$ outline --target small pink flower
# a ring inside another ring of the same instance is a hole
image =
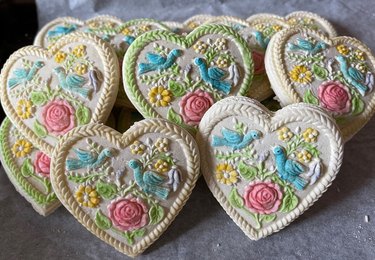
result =
[[[254,64],[254,75],[256,75],[263,74],[265,71],[264,54],[260,52],[254,51],[252,51],[252,56]]]
[[[246,207],[256,213],[265,214],[270,214],[276,212],[281,204],[283,195],[280,189],[279,185],[275,184],[270,181],[253,181],[248,184],[245,188],[244,195],[243,195],[245,202]]]
[[[203,91],[199,89],[195,91],[187,93],[181,100],[179,103],[180,109],[181,114],[185,123],[193,125],[198,125],[206,111],[214,104],[214,101],[209,93]]]
[[[66,133],[72,129],[75,125],[75,117],[74,115],[75,111],[73,107],[65,100],[53,100],[43,107],[42,112],[42,117],[43,123],[47,129],[49,133],[56,135],[62,135]]]
[[[335,115],[340,115],[345,114],[351,111],[351,95],[347,86],[343,85],[340,81],[328,81],[322,83],[318,88],[318,96],[320,101],[320,105],[326,109],[330,111]]]
[[[109,215],[108,215],[114,225],[118,228],[124,231],[130,231],[138,229],[144,227],[148,222],[148,209],[142,200],[138,198],[121,198],[111,202],[108,206]]]
[[[41,175],[45,177],[50,177],[50,157],[45,154],[42,152],[38,151],[36,154],[36,157],[34,162],[34,166],[36,173]]]

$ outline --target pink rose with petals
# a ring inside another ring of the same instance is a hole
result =
[[[50,157],[45,154],[42,152],[38,151],[36,154],[36,157],[34,163],[34,168],[36,172],[37,173],[45,177],[49,177],[50,175]]]
[[[114,225],[118,228],[124,231],[130,231],[135,230],[141,228],[147,224],[148,220],[148,209],[142,200],[138,198],[124,198],[126,199],[121,198],[113,201],[108,205],[109,217]]]
[[[330,111],[335,115],[341,115],[347,113],[351,111],[351,95],[347,86],[343,85],[340,81],[328,81],[321,84],[318,89],[318,96],[320,101],[320,105],[326,109]]]
[[[254,64],[254,75],[256,75],[263,74],[265,71],[264,54],[256,51],[252,51],[252,56]]]
[[[62,135],[66,133],[72,129],[75,125],[75,115],[74,117],[75,112],[74,108],[65,100],[53,100],[43,107],[42,112],[42,117],[43,123],[47,129],[49,133],[56,135]]]
[[[279,185],[275,184],[270,181],[253,181],[248,184],[245,188],[243,197],[244,197],[246,207],[256,213],[265,214],[270,214],[276,212],[281,204],[283,195],[280,189]]]
[[[201,119],[205,113],[214,103],[214,101],[210,94],[199,89],[195,91],[187,93],[181,100],[179,103],[180,109],[181,114],[185,123],[193,125],[198,125]]]

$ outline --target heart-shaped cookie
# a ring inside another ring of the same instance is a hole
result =
[[[185,37],[177,35],[167,31],[158,30],[144,34],[137,38],[125,54],[123,66],[123,75],[125,91],[133,104],[142,115],[147,118],[161,117],[169,120],[194,132],[201,118],[207,109],[215,102],[229,95],[247,95],[252,81],[253,71],[253,64],[250,50],[242,37],[229,27],[213,24],[201,26]]]
[[[163,119],[149,119],[138,122],[123,135],[105,125],[93,124],[80,127],[73,130],[63,137],[57,146],[52,158],[51,171],[51,178],[53,187],[58,197],[66,208],[74,215],[79,222],[95,235],[121,252],[130,256],[135,256],[141,253],[157,239],[172,222],[187,200],[199,176],[200,162],[197,145],[192,137],[183,129]]]
[[[328,38],[315,31],[299,28],[291,28],[278,33],[272,38],[266,53],[266,69],[273,89],[283,106],[291,103],[302,102],[311,103],[323,107],[335,117],[345,140],[349,140],[353,135],[363,127],[375,112],[375,94],[372,90],[374,86],[374,71],[375,59],[370,50],[362,43],[354,38],[342,37]]]
[[[205,155],[201,169],[209,188],[226,212],[245,233],[250,238],[256,240],[278,231],[288,225],[313,204],[322,194],[332,182],[339,170],[343,156],[343,145],[340,132],[332,118],[320,108],[303,103],[291,105],[273,113],[254,100],[242,97],[230,97],[215,104],[205,115],[200,123],[197,137],[200,153]]]
[[[192,16],[184,21],[183,24],[185,26],[185,30],[187,30],[187,32],[190,32],[195,29],[201,25],[205,24],[207,21],[211,20],[214,16],[207,14],[200,14]]]
[[[8,177],[16,189],[33,207],[41,215],[46,216],[53,212],[58,207],[61,205],[52,189],[50,181],[50,157],[45,154],[33,146],[31,142],[26,139],[12,124],[10,120],[7,117],[3,122],[0,129],[0,157],[1,163]]]
[[[81,33],[73,33],[59,40],[48,50],[39,47],[31,46],[25,47],[12,54],[3,67],[0,80],[1,102],[7,115],[20,132],[38,148],[50,156],[54,147],[60,137],[75,127],[92,122],[105,122],[110,113],[116,98],[119,80],[119,69],[117,57],[109,44],[94,35]]]
[[[61,17],[54,20],[45,25],[38,33],[34,41],[34,45],[40,46],[46,48],[62,37],[72,32],[78,31],[95,34],[106,41],[109,42],[116,52],[120,66],[121,66],[124,55],[128,47],[134,40],[137,37],[143,33],[148,31],[157,29],[170,30],[165,25],[154,19],[136,19],[125,22],[118,18],[106,15],[100,15],[85,21],[70,17]],[[116,101],[116,105],[134,108],[128,99],[122,86],[122,81],[120,78],[120,83],[118,95]]]

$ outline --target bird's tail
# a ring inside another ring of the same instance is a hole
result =
[[[213,134],[211,144],[213,147],[224,146],[226,145],[226,143],[225,139],[222,138],[214,135]]]
[[[168,197],[169,193],[169,189],[165,187],[156,186],[152,186],[151,189],[152,193],[156,195],[158,197],[164,200],[166,200]]]
[[[68,171],[80,169],[84,167],[86,166],[82,163],[83,162],[77,159],[67,159],[66,162],[66,168]]]
[[[300,47],[292,43],[288,43],[287,45],[287,49],[292,51],[299,50],[300,50]]]
[[[140,63],[138,66],[138,73],[141,74],[154,70],[154,68],[153,64],[145,63]]]
[[[216,85],[217,89],[218,89],[222,91],[226,94],[229,94],[231,89],[231,84],[229,82],[223,81],[219,81],[219,83],[218,81]]]
[[[91,91],[93,90],[87,88],[81,87],[75,87],[77,88],[72,88],[72,90],[80,95],[85,98],[89,97],[91,95]]]
[[[10,78],[8,81],[8,88],[12,89],[14,87],[19,84],[19,79],[15,78]]]
[[[303,190],[307,184],[307,180],[303,179],[302,177],[296,176],[296,177],[293,182],[292,182],[296,189],[299,190]]]

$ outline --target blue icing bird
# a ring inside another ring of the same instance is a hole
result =
[[[62,26],[58,26],[51,30],[47,32],[47,37],[49,37],[62,36],[70,33],[76,30],[77,28],[77,26],[73,24],[74,25]]]
[[[155,53],[150,53],[149,51],[146,55],[146,59],[147,59],[149,63],[140,63],[138,66],[138,73],[141,74],[152,71],[159,70],[167,69],[171,67],[174,63],[178,57],[182,55],[182,51],[178,49],[172,49],[166,57],[163,56]]]
[[[57,75],[59,82],[59,86],[68,91],[73,92],[74,92],[85,98],[86,98],[90,95],[91,91],[91,89],[85,88],[83,88],[83,86],[86,82],[86,78],[76,74],[66,74],[65,69],[61,67],[56,67],[58,68],[53,69],[54,73]]]
[[[123,40],[129,47],[134,41],[135,39],[135,37],[128,35],[124,37]]]
[[[277,146],[273,148],[273,153],[275,157],[276,163],[276,168],[280,177],[284,180],[290,183],[292,183],[297,190],[302,190],[306,187],[307,181],[301,177],[299,175],[304,172],[304,167],[299,163],[291,159],[287,159],[286,153],[284,148],[281,146]]]
[[[10,88],[11,89],[20,84],[25,83],[33,79],[36,74],[40,68],[44,67],[44,63],[41,61],[35,61],[31,67],[32,68],[18,68],[13,71],[13,77],[8,80],[8,88]]]
[[[257,42],[262,49],[266,50],[269,43],[270,39],[269,37],[264,37],[263,33],[259,32],[260,31],[256,31],[252,33],[254,36]]]
[[[93,169],[100,167],[108,158],[110,158],[114,157],[116,152],[115,149],[110,148],[106,148],[104,149],[97,155],[89,151],[85,151],[81,149],[77,148],[78,149],[74,149],[75,154],[77,155],[78,159],[72,158],[68,158],[66,161],[66,169],[70,171],[73,170],[77,170],[82,168],[86,168]]]
[[[312,43],[312,42],[301,38],[297,38],[297,44],[289,43],[287,45],[288,50],[293,51],[304,51],[308,53],[309,54],[315,54],[327,48],[328,46],[326,43],[322,42]]]
[[[364,84],[365,80],[365,76],[360,72],[356,69],[348,65],[347,61],[345,57],[341,55],[338,55],[334,58],[339,62],[340,68],[341,71],[346,81],[357,89],[362,96],[365,96],[365,93],[369,90],[368,85]]]
[[[223,137],[221,137],[213,135],[211,144],[213,147],[224,146],[232,147],[233,150],[243,149],[247,146],[254,140],[260,139],[261,135],[261,132],[257,130],[251,130],[247,133],[245,135],[240,133],[236,131],[230,130],[224,127],[221,130]]]
[[[231,84],[228,82],[221,79],[226,75],[224,71],[216,67],[207,68],[207,66],[206,61],[202,58],[195,58],[194,60],[194,64],[199,67],[200,74],[203,81],[215,88],[225,93],[225,94],[229,94],[229,93],[231,89]]]
[[[141,164],[138,160],[130,160],[128,163],[129,167],[133,170],[134,176],[135,181],[137,184],[145,193],[149,194],[154,195],[161,199],[166,200],[169,194],[169,188],[163,187],[162,184],[164,183],[165,179],[161,176],[151,171],[148,171],[142,172],[143,170]]]

